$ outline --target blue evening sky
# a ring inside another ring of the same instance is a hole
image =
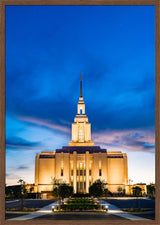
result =
[[[119,150],[128,154],[128,168],[129,178],[133,180],[133,183],[140,182],[150,183],[155,181],[155,10],[154,6],[6,6],[6,181],[7,185],[16,184],[19,177],[23,178],[28,183],[34,183],[34,162],[36,153],[43,151],[52,151],[67,145],[71,138],[71,125],[76,114],[79,92],[79,81],[80,75],[83,71],[83,95],[86,106],[86,112],[92,127],[92,141],[109,151]]]

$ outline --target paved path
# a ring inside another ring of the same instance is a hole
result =
[[[11,200],[7,201],[4,203],[9,204],[13,202],[19,202],[19,200]]]
[[[23,202],[24,207],[29,208],[37,208],[41,209],[41,208],[46,206],[50,204],[55,202],[57,200],[55,199],[24,199]],[[20,201],[19,199],[17,200],[11,201],[7,201],[6,204],[6,210],[7,208],[9,209],[14,208],[19,209],[20,207]]]
[[[108,213],[118,216],[122,217],[129,220],[150,220],[145,218],[144,218],[130,214],[127,212],[122,211],[121,209],[114,205],[109,203],[105,200],[101,200],[102,205],[108,205]]]
[[[108,212],[105,214],[111,214],[109,215],[121,217],[125,219],[132,220],[150,220],[145,218],[144,218],[130,214],[127,212],[122,211],[121,209],[114,205],[109,203],[105,200],[103,200],[101,201],[102,205],[108,205]],[[7,220],[27,220],[36,219],[38,217],[43,217],[43,216],[47,217],[47,214],[49,217],[52,213],[53,215],[51,208],[53,206],[58,206],[58,201],[54,203],[52,203],[46,206],[35,212],[25,215],[14,218],[13,218]],[[62,214],[61,216],[63,216]]]
[[[51,208],[52,206],[56,206],[58,205],[58,201],[54,203],[52,203],[46,206],[35,212],[31,213],[29,213],[29,214],[14,218],[8,219],[9,220],[27,220],[34,219],[34,218],[42,216],[47,214],[51,214],[52,212]]]
[[[82,220],[80,221],[87,220],[99,220],[97,221],[104,220],[119,220],[123,221],[127,219],[124,219],[124,218],[103,212],[102,213],[98,212],[66,212],[62,212],[58,213],[55,213],[47,214],[43,216],[35,218],[35,220],[69,220]],[[69,222],[68,224],[70,224]],[[83,225],[83,222],[82,223]]]

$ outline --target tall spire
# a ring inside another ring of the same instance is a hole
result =
[[[82,77],[83,73],[81,74],[80,75],[80,95],[79,100],[77,106],[77,114],[75,118],[74,119],[74,123],[72,123],[72,140],[73,141],[69,142],[69,146],[94,146],[94,142],[92,141],[91,140],[91,125],[88,121],[88,118],[86,114],[85,113],[85,106],[82,95]]]
[[[82,76],[83,72],[80,76],[80,97],[82,97]]]

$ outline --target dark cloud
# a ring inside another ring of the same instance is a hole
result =
[[[155,148],[155,143],[147,143],[146,142],[142,143],[142,144],[145,149],[150,149],[148,150],[153,149]]]
[[[85,93],[86,97],[84,99],[86,106],[86,113],[89,118],[89,122],[91,122],[93,131],[100,130],[105,130],[106,128],[115,129],[137,128],[150,127],[154,128],[155,122],[155,101],[154,90],[146,90],[144,94],[136,97],[137,93],[132,91],[132,97],[130,101],[126,98],[128,98],[126,93],[124,98],[118,105],[113,96],[108,95],[108,96],[95,97],[92,98],[87,96],[87,93]],[[62,121],[66,121],[68,123],[68,127],[70,126],[77,112],[77,106],[79,95],[79,81],[77,80],[78,91],[73,89],[73,90],[68,89],[68,95],[63,94],[63,90],[61,93],[56,99],[50,96],[44,97],[37,99],[33,92],[27,92],[31,95],[25,95],[29,97],[25,99],[24,95],[20,97],[20,94],[14,92],[14,95],[10,96],[7,102],[8,103],[7,112],[16,117],[22,116],[33,117],[38,119],[49,120],[53,123],[59,125],[63,125]],[[94,90],[95,94],[98,90]],[[76,92],[77,96],[73,93]],[[88,90],[83,90],[86,92]],[[35,98],[34,100],[33,95]]]
[[[27,166],[21,166],[17,167],[17,170],[24,170],[30,168]]]
[[[155,144],[154,143],[152,144],[140,141],[131,141],[125,144],[128,144],[126,145],[133,147],[131,146],[137,147],[138,150],[138,146],[139,147],[146,151],[149,151],[155,148]]]
[[[34,149],[41,146],[41,143],[39,142],[31,142],[18,137],[11,137],[7,139],[6,140],[6,147],[9,149]]]
[[[152,32],[154,27],[151,18],[146,17],[149,28],[144,28],[143,33],[138,20],[135,27],[127,26],[125,17],[125,25],[128,31],[125,35],[126,39],[122,36],[122,31],[112,19],[108,25],[108,20],[104,11],[96,17],[92,15],[92,10],[83,11],[84,9],[76,8],[78,12],[82,10],[84,17],[79,20],[79,16],[74,14],[75,22],[71,17],[73,10],[70,15],[66,9],[67,21],[64,17],[65,13],[59,14],[52,8],[55,13],[47,13],[48,22],[40,17],[41,13],[35,18],[32,9],[30,13],[34,21],[30,19],[26,21],[25,17],[21,18],[25,26],[21,26],[22,22],[18,19],[19,10],[13,26],[13,18],[7,19],[6,30],[6,101],[6,112],[12,116],[20,117],[26,116],[44,120],[50,120],[52,124],[63,125],[62,120],[67,122],[69,126],[73,121],[76,112],[79,95],[79,77],[80,73],[84,72],[83,81],[83,94],[86,105],[86,112],[92,125],[93,131],[99,131],[109,129],[146,128],[155,127],[155,70],[151,69],[154,64],[154,40]],[[136,39],[133,35],[133,29],[138,42],[151,47],[147,50],[149,55],[145,64],[141,60],[145,60],[145,52],[142,46],[134,45]],[[32,39],[28,38],[28,33],[32,33]],[[95,26],[100,31],[95,33]],[[57,19],[61,14],[61,20]],[[71,28],[72,23],[72,33],[69,32]],[[130,48],[127,47],[128,40]],[[109,25],[114,22],[114,26]],[[113,30],[113,26],[118,28]],[[17,36],[13,35],[15,31]],[[81,34],[85,31],[85,35]]]

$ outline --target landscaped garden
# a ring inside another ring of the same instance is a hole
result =
[[[94,200],[95,199],[89,198],[72,198],[70,199],[66,202],[60,205],[60,211],[101,211],[102,209],[101,205]],[[57,211],[55,208],[54,211]]]
[[[131,213],[134,212],[132,213],[139,212],[146,212],[153,211],[153,208],[136,208],[138,209],[134,208],[123,208],[123,212],[124,211]]]
[[[6,208],[6,211],[15,212],[21,212],[19,211],[24,212],[32,212],[37,211],[41,208],[30,208],[22,207],[24,208],[20,210],[19,208]]]

